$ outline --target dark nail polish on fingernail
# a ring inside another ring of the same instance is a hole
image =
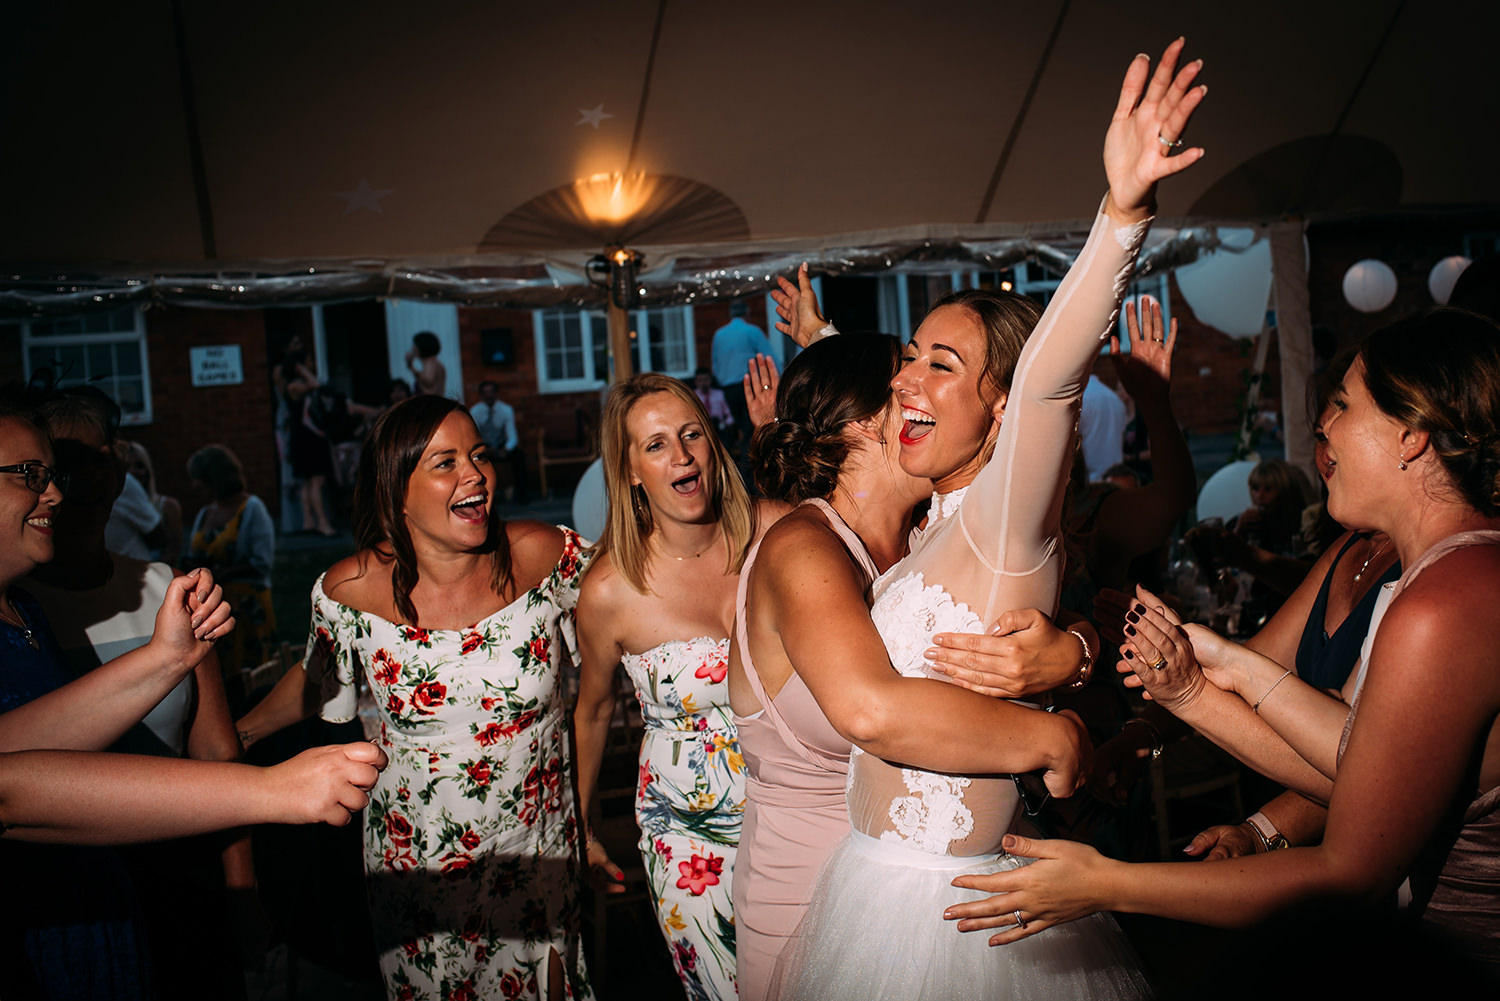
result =
[[[1129,635],[1135,635],[1136,631],[1133,626],[1129,625],[1124,626],[1124,631]]]
[[[1146,610],[1144,605],[1140,603],[1136,603],[1133,607],[1133,611],[1138,614],[1144,614]]]
[[[1129,650],[1123,651],[1125,659],[1133,659],[1134,655],[1133,651]]]
[[[1129,612],[1126,616],[1127,620],[1133,623],[1139,622],[1140,618],[1138,614],[1134,612]]]

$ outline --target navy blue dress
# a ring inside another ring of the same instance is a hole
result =
[[[109,848],[29,844],[0,840],[0,873],[4,873],[6,906],[0,909],[0,967],[5,1001],[34,998],[62,1001],[108,1001],[153,998],[144,929],[134,889],[119,856]],[[29,625],[36,647],[18,627],[0,620],[0,712],[7,712],[68,683],[61,652],[39,606],[24,593],[12,590],[9,600]]]
[[[1340,689],[1359,658],[1377,597],[1383,584],[1399,579],[1402,567],[1398,560],[1377,580],[1354,606],[1331,637],[1325,630],[1328,599],[1335,568],[1354,542],[1367,537],[1356,533],[1350,536],[1336,556],[1322,582],[1313,607],[1309,615],[1296,653],[1295,666],[1299,677],[1309,684],[1326,689]]]

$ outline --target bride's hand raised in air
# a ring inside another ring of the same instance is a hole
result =
[[[1121,222],[1141,221],[1153,213],[1156,182],[1197,162],[1205,153],[1201,147],[1182,148],[1182,136],[1196,107],[1207,93],[1207,86],[1191,86],[1204,64],[1198,59],[1177,70],[1177,64],[1186,40],[1179,38],[1167,47],[1153,75],[1150,71],[1150,59],[1145,53],[1135,56],[1121,86],[1119,101],[1105,139],[1103,159],[1110,187],[1107,211]]]

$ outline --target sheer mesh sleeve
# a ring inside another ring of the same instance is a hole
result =
[[[1008,609],[1032,607],[1055,612],[1062,572],[1061,512],[1072,459],[1082,393],[1095,357],[1111,332],[1150,220],[1122,227],[1100,211],[1083,250],[1058,289],[1019,357],[994,453],[963,498],[954,524],[932,535],[912,566],[974,610],[986,625]]]

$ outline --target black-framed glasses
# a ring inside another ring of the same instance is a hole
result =
[[[67,489],[68,477],[66,473],[36,461],[0,466],[0,473],[13,473],[23,475],[26,487],[35,493],[43,494],[51,483],[56,483],[59,491],[65,493]]]

